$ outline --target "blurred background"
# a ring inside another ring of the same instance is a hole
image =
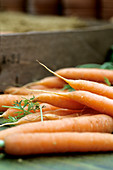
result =
[[[2,33],[19,32],[39,31],[43,31],[64,30],[74,30],[75,28],[79,28],[88,26],[89,22],[94,21],[99,24],[103,21],[113,23],[113,0],[0,0],[0,30]]]
[[[5,89],[8,85],[23,84],[40,79],[44,77],[49,74],[47,71],[37,64],[36,60],[37,58],[44,63],[46,62],[47,66],[54,70],[64,67],[74,67],[81,64],[94,63],[102,64],[105,60],[107,51],[110,49],[110,54],[112,54],[113,48],[109,48],[113,45],[113,0],[0,0],[0,43],[0,82],[1,82],[0,86],[1,90]]]
[[[105,19],[110,19],[113,15],[113,0],[0,0],[0,10],[3,11],[13,11],[24,12],[37,15],[51,15],[76,16],[83,18],[90,18]]]

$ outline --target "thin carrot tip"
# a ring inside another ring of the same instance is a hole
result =
[[[67,79],[61,76],[50,69],[45,65],[37,60],[35,60],[47,70],[51,73],[63,80],[68,83]]]
[[[0,140],[0,148],[3,148],[5,146],[5,142],[2,140]]]

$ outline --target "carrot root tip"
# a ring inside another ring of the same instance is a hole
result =
[[[16,125],[16,121],[15,123],[5,123],[0,125],[0,127],[11,125]]]

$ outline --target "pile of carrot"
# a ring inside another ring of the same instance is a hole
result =
[[[97,69],[66,68],[58,70],[55,73],[44,65],[45,64],[39,63],[44,67],[54,75],[54,76],[44,78],[36,82],[32,82],[21,87],[11,87],[5,90],[3,95],[0,95],[0,111],[4,112],[0,116],[8,120],[9,116],[16,117],[18,114],[19,109],[2,107],[3,105],[8,106],[13,106],[15,100],[21,101],[23,96],[30,100],[31,96],[36,96],[31,102],[39,102],[41,106],[46,106],[42,108],[43,118],[43,122],[41,118],[40,110],[32,111],[31,110],[31,114],[26,115],[18,120],[17,122],[1,124],[0,126],[9,125],[16,125],[14,126],[0,131],[0,150],[12,155],[26,155],[46,153],[54,153],[77,152],[86,152],[109,151],[113,151],[113,134],[112,136],[113,128],[113,90],[112,86],[107,85],[104,80],[105,78],[109,79],[110,83],[113,84],[113,70]],[[70,92],[63,88],[67,84],[71,86],[75,91]],[[25,106],[25,110],[27,110],[29,106]],[[22,111],[20,115],[24,114]]]

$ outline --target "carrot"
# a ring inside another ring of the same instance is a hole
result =
[[[60,95],[65,97],[69,97],[69,98],[89,107],[90,107],[100,112],[113,116],[113,100],[109,99],[110,98],[105,97],[95,94],[85,91],[79,91],[77,92],[78,91],[69,93],[68,92],[63,94],[63,95],[59,93],[59,94]],[[76,89],[76,81],[78,80],[69,80],[59,75],[48,68],[43,64],[38,61],[39,63],[40,64],[47,69],[47,70],[55,75],[65,81],[72,87]],[[110,94],[109,90],[106,91],[107,87],[103,86],[105,87],[101,90],[105,90],[105,93],[104,91],[103,94],[106,95],[110,96]],[[100,94],[99,89],[100,86],[96,86],[98,87],[97,89],[99,90],[94,90],[94,92],[96,91],[96,92]],[[89,87],[87,82],[88,89],[87,87],[87,90],[92,88],[90,88]],[[58,94],[58,93],[54,93],[54,94]],[[102,85],[101,87],[103,87]],[[94,87],[93,88],[94,89]]]
[[[31,88],[33,86],[37,85],[41,85],[45,86],[49,88],[63,88],[66,83],[64,83],[66,82],[56,77],[52,76],[48,77],[47,77],[40,80],[36,82],[26,84],[25,86],[24,84],[24,87],[28,87]]]
[[[18,95],[26,95],[31,94],[32,95],[36,93],[37,93],[39,92],[34,92],[30,91],[26,88],[20,87],[11,87],[7,89],[3,92],[6,94],[11,94],[15,95],[13,94]]]
[[[84,115],[88,116],[87,115],[97,114],[99,112],[95,112],[97,111],[91,109],[77,110],[61,109],[54,109],[56,110],[44,111],[43,112],[43,119],[46,120],[54,120],[61,119],[69,117],[76,117]],[[16,122],[12,123],[8,122],[10,123],[7,123],[0,125],[0,127],[7,125],[17,125],[25,123],[36,122],[41,121],[41,119],[40,112],[37,112],[33,114],[29,114],[21,118]]]
[[[92,68],[62,68],[64,69],[60,69],[56,71],[56,73],[63,77],[67,78],[68,79],[75,79],[73,80],[79,79],[88,80],[100,82],[104,82],[105,83],[104,77],[105,78],[106,76],[107,80],[108,78],[110,82],[113,83],[113,70],[102,69]]]
[[[11,94],[15,95],[13,94],[18,95],[34,95],[41,92],[36,91],[31,91],[29,90],[30,88],[20,87],[11,87],[7,89],[3,92],[6,94]],[[31,86],[31,88],[32,89],[46,90],[49,91],[57,91],[57,92],[61,90],[59,89],[51,88],[45,87],[47,86],[38,85],[36,86]]]
[[[105,85],[99,84],[100,83],[91,82],[83,80],[70,80],[65,78],[61,76],[57,73],[51,70],[43,64],[38,61],[39,63],[40,64],[50,72],[56,76],[60,78],[70,85],[72,88],[81,90],[81,89],[85,90],[89,91],[88,90],[95,93],[103,95],[101,94],[105,95],[104,96],[113,98],[112,96],[113,92],[113,89],[112,88]],[[100,70],[100,74],[101,72],[103,70]],[[110,93],[110,89],[111,91],[111,96]],[[107,70],[105,71],[109,71],[111,70]],[[113,72],[112,70],[112,74],[113,76]],[[98,73],[96,76],[98,77]],[[89,72],[88,73],[89,75]],[[99,89],[100,88],[102,89]]]
[[[40,122],[41,121],[41,117],[40,113],[36,113],[34,114],[30,114],[23,117],[16,122],[11,122],[0,125],[0,127],[6,126],[9,125],[20,125],[26,123],[36,122]],[[81,114],[80,113],[71,113],[73,114],[63,115],[65,116],[58,114],[48,113],[44,112],[43,115],[43,119],[44,121],[53,120],[57,120],[66,118],[75,117],[79,116],[79,115],[80,114],[80,117],[81,116],[84,116]],[[90,114],[86,114],[85,116],[89,115]]]
[[[5,137],[11,134],[22,133],[32,133],[41,132],[39,133],[46,132],[94,132],[111,133],[113,130],[113,118],[107,115],[99,114],[98,115],[86,116],[82,116],[74,118],[67,118],[60,120],[53,120],[40,122],[28,123],[21,125],[19,125],[15,127],[13,127],[0,131],[0,139],[3,139],[3,141]]]
[[[64,109],[58,108],[60,109],[51,110],[47,111],[49,110],[43,112],[43,113],[48,114],[49,113],[50,114],[54,114],[62,116],[64,116],[72,114],[76,114],[76,116],[80,116],[88,113],[89,114],[98,114],[100,113],[90,108],[85,108],[80,110],[76,110]]]
[[[18,114],[17,112],[21,110],[18,109],[11,108],[7,109],[1,116],[0,114],[0,117],[7,118],[10,116],[14,117],[19,115]],[[43,103],[39,105],[44,106],[42,109],[42,111],[54,110],[59,109],[59,108],[46,103]],[[27,110],[29,108],[27,106],[23,109]],[[32,113],[35,113],[33,112],[35,111],[31,110]],[[39,111],[38,109],[37,112]],[[22,116],[22,113],[21,114]]]
[[[17,100],[19,101],[23,99],[21,98],[26,96],[13,95],[9,94],[2,94],[4,95],[0,95],[0,111],[6,111],[7,109],[8,108],[2,107],[3,105],[6,106],[11,106],[15,103],[13,102]],[[27,96],[28,100],[30,97],[31,96]]]
[[[108,86],[104,84],[99,83],[91,81],[83,80],[75,80],[74,84],[74,88],[77,90],[89,91],[90,92],[104,96],[108,97],[109,98],[113,99],[113,90],[112,86]]]
[[[36,102],[35,101],[47,103],[57,107],[69,109],[80,109],[84,108],[84,105],[82,105],[76,101],[72,100],[69,99],[71,98],[60,96],[59,93],[53,92],[50,93],[43,93],[38,95],[38,97],[37,97],[32,101]]]
[[[99,95],[86,91],[72,91],[74,92],[60,93],[56,93],[62,96],[67,97],[80,103],[86,106],[98,111],[102,113],[107,114],[113,117],[113,100],[103,96]]]
[[[98,133],[80,133],[67,132],[63,133],[33,133],[29,133],[25,134],[23,133],[17,134],[13,134],[9,136],[5,137],[4,141],[1,141],[3,146],[6,153],[13,155],[25,155],[38,154],[53,153],[57,153],[76,152],[89,152],[108,151],[113,151],[113,136],[112,134]]]

